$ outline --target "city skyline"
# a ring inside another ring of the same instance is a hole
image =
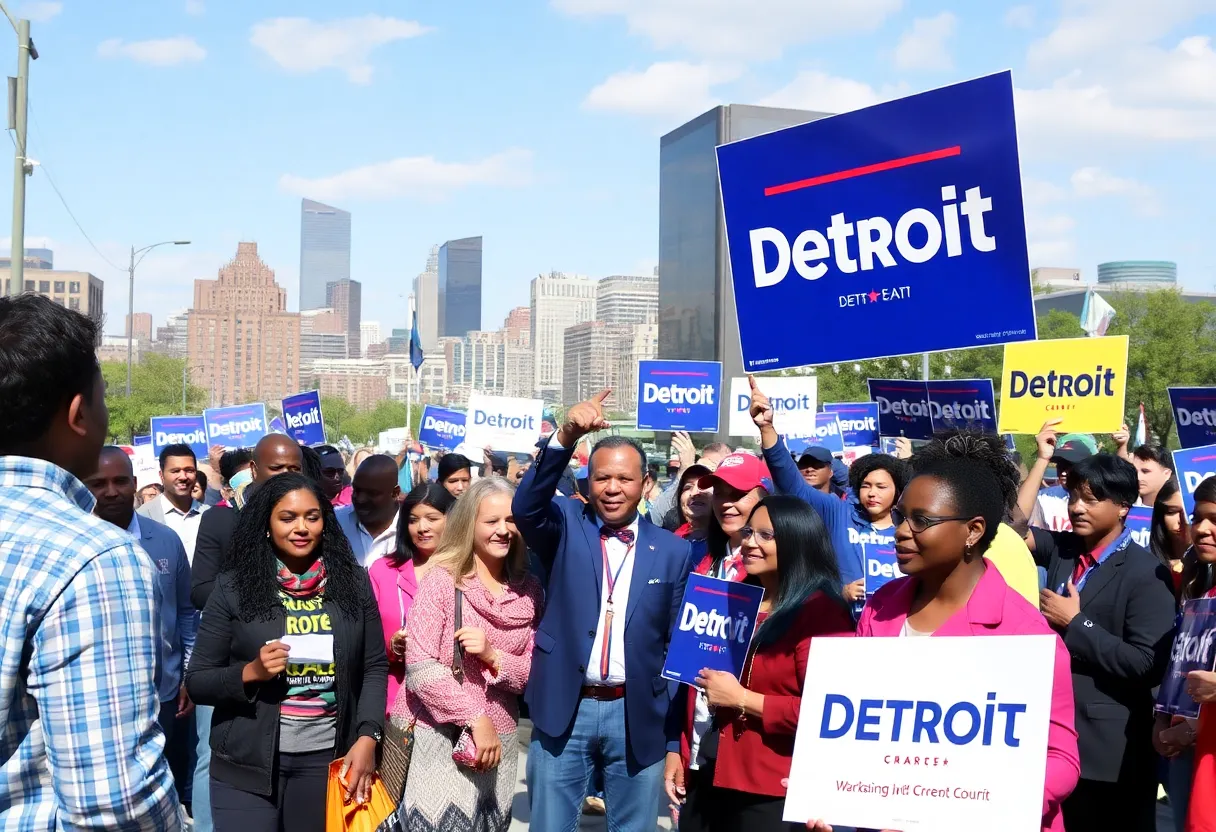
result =
[[[1081,267],[1090,280],[1099,261],[1164,259],[1177,261],[1182,286],[1208,292],[1216,281],[1216,243],[1204,228],[1203,164],[1216,134],[1216,104],[1207,93],[1216,21],[1207,6],[1171,2],[1154,11],[1127,0],[916,6],[896,0],[869,0],[835,7],[779,0],[694,7],[671,0],[581,0],[402,9],[383,0],[351,3],[340,14],[314,0],[249,6],[232,2],[134,2],[115,9],[65,0],[35,5],[33,33],[41,58],[32,65],[30,155],[40,162],[29,182],[26,247],[54,249],[60,269],[90,272],[111,285],[105,297],[109,333],[121,332],[126,293],[118,290],[130,245],[191,238],[192,246],[157,250],[139,266],[135,309],[152,313],[157,324],[188,303],[193,280],[212,276],[239,241],[256,241],[298,310],[301,198],[338,206],[353,216],[350,276],[363,283],[365,310],[391,328],[407,321],[407,289],[429,244],[472,231],[486,238],[482,319],[495,322],[526,297],[531,276],[555,269],[590,275],[650,274],[658,260],[658,137],[718,103],[774,105],[835,112],[1011,67],[1015,75],[1033,266]],[[52,180],[101,254],[95,253],[58,200]],[[79,123],[110,124],[122,112],[124,129],[80,131]]]

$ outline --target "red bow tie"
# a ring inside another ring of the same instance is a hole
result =
[[[601,528],[600,534],[602,540],[606,540],[610,538],[616,538],[627,546],[632,545],[635,539],[635,535],[633,531],[627,528],[613,529],[605,526]]]

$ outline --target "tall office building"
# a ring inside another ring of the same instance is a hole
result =
[[[308,199],[303,199],[301,207],[300,258],[299,281],[300,288],[299,303],[300,310],[328,307],[326,296],[328,284],[350,279],[351,225],[351,213]]]
[[[448,241],[441,246],[438,253],[438,285],[437,298],[438,336],[463,338],[467,332],[481,330],[482,248],[482,238],[480,236]]]
[[[195,280],[194,304],[188,315],[188,356],[193,383],[209,392],[211,402],[218,405],[277,400],[299,391],[300,315],[287,311],[287,292],[275,282],[275,273],[258,255],[256,242],[240,242],[234,259],[219,270],[217,280]]]
[[[134,315],[128,315],[124,317],[126,322],[124,332],[124,336],[130,336],[135,339],[141,339],[147,341],[151,341],[153,332],[153,322],[151,313],[134,313]]]
[[[65,307],[82,313],[91,318],[100,325],[104,319],[104,282],[90,273],[75,271],[63,271],[40,267],[33,271],[29,265],[32,256],[27,253],[26,260],[28,273],[24,277],[24,288],[11,286],[11,266],[0,268],[0,286],[5,294],[35,293],[48,298]]]
[[[25,248],[24,267],[27,271],[31,269],[42,270],[53,270],[53,251],[43,248]],[[0,268],[10,269],[12,260],[11,255],[0,257]]]
[[[435,350],[439,336],[438,274],[439,246],[435,245],[430,249],[425,270],[413,280],[413,291],[416,317],[420,341],[424,350]]]
[[[636,413],[638,403],[637,398],[638,380],[637,375],[638,361],[654,359],[658,356],[658,341],[659,327],[657,322],[630,325],[631,334],[622,339],[617,352],[618,367],[617,371],[615,399],[616,409],[628,413]]]
[[[503,393],[505,378],[505,346],[502,332],[472,331],[452,344],[452,359],[449,386],[457,390],[462,399],[466,401],[470,392],[489,393],[499,395]]]
[[[596,319],[606,323],[635,324],[656,323],[658,319],[659,297],[659,280],[656,276],[609,276],[597,282]]]
[[[314,368],[317,361],[341,360],[348,358],[348,338],[344,323],[332,309],[322,308],[300,312],[300,384],[302,388],[310,388],[316,385]]]
[[[367,348],[382,344],[384,340],[381,333],[381,328],[379,322],[373,321],[362,321],[360,324],[360,345],[364,354],[362,357],[367,358]]]
[[[732,281],[719,188],[716,157],[716,146],[825,117],[827,113],[729,104],[712,109],[660,138],[659,227],[659,356],[667,359],[722,360],[725,380],[743,374]],[[723,396],[721,424],[725,433],[727,401]]]
[[[560,404],[563,397],[564,373],[565,329],[595,319],[596,284],[584,276],[570,275],[555,271],[547,275],[540,275],[531,282],[531,343],[535,356],[535,370],[533,382],[538,394],[550,404]]]
[[[607,408],[614,410],[622,409],[621,385],[619,380],[620,364],[619,357],[623,346],[633,340],[633,326],[626,324],[610,324],[597,320],[591,320],[566,328],[563,339],[564,351],[562,397],[563,402],[575,403],[583,401],[598,392],[607,389],[613,390],[607,402]]]
[[[326,285],[325,307],[332,309],[344,326],[347,337],[347,358],[361,358],[361,284],[356,280],[346,279]]]
[[[188,310],[178,310],[168,314],[164,326],[156,328],[155,339],[152,345],[153,352],[171,357],[182,358],[187,356],[188,333]]]

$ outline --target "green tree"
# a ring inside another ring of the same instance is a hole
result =
[[[126,381],[126,363],[121,361],[103,361],[101,367],[106,386],[106,401],[109,412],[109,441],[127,443],[133,441],[133,436],[150,433],[150,420],[153,416],[182,415],[182,396],[184,360],[149,353],[139,364],[132,366],[131,398],[125,397]],[[187,384],[185,414],[199,414],[207,405],[207,393],[202,388]]]

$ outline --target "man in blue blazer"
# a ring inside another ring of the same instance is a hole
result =
[[[94,510],[96,516],[130,533],[155,566],[158,578],[156,588],[161,618],[162,641],[157,670],[161,706],[159,722],[166,737],[166,752],[182,802],[190,804],[193,769],[188,760],[195,737],[192,715],[194,707],[184,687],[184,674],[195,641],[198,617],[190,599],[191,571],[184,544],[176,532],[164,525],[136,514],[134,504],[136,481],[131,460],[120,447],[102,447],[97,472],[84,482],[97,501]]]
[[[613,435],[596,444],[589,459],[589,504],[554,495],[578,442],[585,435],[609,426],[602,413],[607,391],[570,409],[561,428],[540,452],[518,489],[512,506],[516,525],[549,574],[545,612],[536,634],[531,677],[524,695],[534,726],[527,764],[533,832],[566,832],[577,827],[590,774],[602,774],[609,829],[653,829],[660,810],[662,772],[666,746],[664,724],[674,688],[660,674],[684,590],[690,557],[690,545],[638,515],[646,464],[644,450],[633,440]]]

